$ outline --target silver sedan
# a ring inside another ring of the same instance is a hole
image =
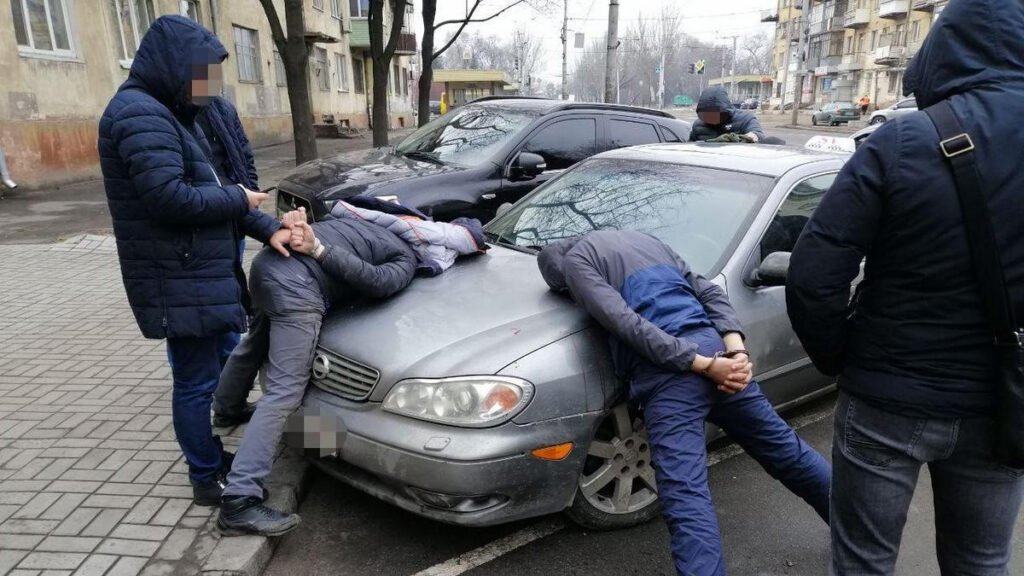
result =
[[[700,273],[723,286],[744,323],[757,376],[770,399],[779,407],[794,405],[828,391],[831,382],[815,371],[791,328],[786,314],[784,287],[789,253],[804,225],[842,166],[844,157],[783,147],[742,144],[664,144],[622,149],[600,154],[564,172],[508,209],[485,228],[492,248],[487,255],[467,259],[439,277],[418,279],[399,296],[375,305],[356,305],[331,313],[322,331],[310,387],[295,422],[299,429],[290,438],[310,453],[314,464],[352,486],[417,514],[458,525],[483,526],[562,511],[589,528],[621,528],[645,521],[657,514],[657,490],[641,414],[624,402],[626,387],[613,373],[605,334],[567,298],[550,292],[537,271],[535,253],[548,242],[598,229],[627,228],[648,232],[667,242]]]

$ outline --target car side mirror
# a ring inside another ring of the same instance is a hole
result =
[[[546,169],[546,162],[544,158],[538,154],[527,152],[520,152],[513,161],[510,170],[510,179],[527,180],[532,179],[544,172]]]
[[[513,204],[508,202],[504,202],[498,207],[496,211],[496,218],[501,216],[508,212],[513,206]]]
[[[759,267],[753,272],[751,280],[753,285],[759,287],[782,286],[786,284],[791,255],[791,252],[774,252],[766,256]]]

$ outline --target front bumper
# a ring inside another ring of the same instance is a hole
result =
[[[561,511],[571,504],[590,439],[602,413],[580,414],[524,425],[509,423],[486,429],[457,428],[417,420],[381,411],[379,403],[350,402],[311,387],[298,414],[307,427],[304,434],[288,434],[290,444],[307,452],[315,466],[360,490],[416,514],[447,523],[468,526],[488,526]],[[316,437],[308,422],[333,421],[338,449],[326,456],[308,440]],[[529,455],[533,449],[572,441],[575,445],[570,455],[560,461],[544,461]]]

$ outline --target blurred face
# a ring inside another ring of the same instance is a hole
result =
[[[223,84],[223,77],[221,64],[208,64],[194,65],[192,68],[192,75],[190,93],[192,103],[202,106],[208,104],[211,97],[220,96],[222,92]]]
[[[722,123],[722,113],[719,111],[703,111],[698,113],[699,118],[706,124],[711,125],[718,125]]]

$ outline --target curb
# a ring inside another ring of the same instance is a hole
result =
[[[181,563],[174,567],[168,574],[200,574],[204,576],[259,576],[267,566],[280,539],[258,536],[222,537],[216,527],[217,511],[211,517],[200,531]],[[285,512],[295,512],[304,492],[309,465],[300,453],[282,446],[266,485],[270,495],[267,505]]]

